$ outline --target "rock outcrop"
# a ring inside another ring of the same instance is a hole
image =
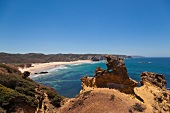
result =
[[[166,89],[166,81],[164,76],[163,75],[150,72],[143,72],[141,75],[141,87],[138,87],[134,88],[134,91],[137,96],[141,98],[147,107],[151,107],[152,108],[154,113],[165,113],[165,112],[169,113],[170,111],[170,91]]]
[[[115,90],[115,89],[92,87],[96,85],[95,79],[96,79],[101,76],[91,77],[86,76],[82,79],[83,85],[87,84],[84,90],[78,95],[74,99],[70,99],[58,112],[59,113],[74,113],[78,111],[80,113],[96,113],[97,110],[97,113],[136,113],[140,112],[145,113],[170,113],[170,91],[166,89],[165,84],[166,86],[166,81],[164,76],[163,75],[150,72],[143,72],[141,75],[141,86],[139,87],[135,87],[134,89],[134,93],[132,94],[126,94],[119,91],[117,91],[121,89]],[[99,67],[95,70],[95,74],[101,73],[104,71]],[[114,68],[110,68],[108,69],[112,69]],[[129,78],[128,76],[127,79]]]
[[[147,82],[148,82],[159,87],[163,89],[166,89],[166,82],[165,78],[162,74],[158,74],[151,72],[143,72],[141,75],[141,82],[140,80],[141,85],[143,85]]]
[[[170,91],[166,89],[166,81],[164,76],[163,75],[150,72],[145,72],[141,73],[141,82],[140,80],[141,86],[139,87],[135,87],[137,86],[137,82],[133,80],[128,76],[126,68],[124,61],[124,59],[116,57],[110,56],[106,56],[107,60],[106,64],[108,69],[104,70],[100,67],[97,67],[95,71],[94,77],[91,77],[85,76],[81,79],[82,83],[82,89],[79,95],[78,95],[73,99],[68,100],[68,102],[57,112],[60,113],[74,113],[78,111],[80,113],[96,113],[96,111],[99,113],[136,113],[140,112],[147,113],[170,113]]]
[[[100,67],[98,67],[96,68],[94,77],[90,77],[86,76],[82,78],[81,77],[82,85],[82,90],[83,90],[87,87],[104,88],[112,88],[117,89],[122,92],[127,93],[131,93],[132,95],[134,87],[135,87],[139,84],[137,82],[133,80],[128,76],[126,67],[124,61],[124,59],[122,58],[106,55],[107,63],[106,61],[107,68],[108,69],[104,70]]]

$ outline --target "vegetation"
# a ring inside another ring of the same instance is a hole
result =
[[[83,93],[83,96],[86,96],[90,94],[92,90],[88,91],[87,91]]]
[[[38,104],[35,98],[30,96],[29,96],[19,93],[16,91],[6,87],[0,84],[0,103],[1,107],[7,110],[8,111],[14,111],[10,108],[13,108],[10,106],[13,106],[15,104],[24,102],[25,103],[26,103],[31,106],[36,108],[38,105]]]
[[[41,84],[38,84],[29,78],[28,79],[29,73],[30,72],[26,72],[23,74],[21,74],[16,68],[9,65],[1,64],[0,65],[0,78],[1,76],[0,83],[0,113],[6,112],[4,111],[10,112],[14,111],[15,107],[13,106],[18,104],[16,103],[24,103],[28,105],[33,108],[37,108],[38,106],[38,98],[36,97],[40,97],[43,95],[39,93],[34,89],[40,88],[38,89],[42,92],[46,92],[53,105],[57,107],[60,107],[60,103],[63,98],[63,97],[58,94],[54,89],[40,85]],[[41,86],[43,87],[40,87]]]
[[[80,105],[83,105],[83,100],[77,100],[73,105],[72,107],[73,109]]]
[[[115,95],[113,93],[110,97],[110,100],[114,101],[115,97]]]
[[[132,113],[134,111],[143,112],[146,108],[147,107],[143,105],[138,103],[134,103],[136,104],[132,106],[129,110],[130,113]]]
[[[105,59],[105,54],[52,54],[48,55],[36,53],[22,54],[12,54],[4,53],[0,53],[0,63],[13,63],[18,64],[18,66],[24,67],[23,63],[24,64],[28,64],[26,65],[29,67],[31,66],[30,63],[40,63],[51,62],[64,61],[68,61],[85,60],[91,60],[92,58],[96,58],[101,60],[104,59]],[[124,57],[126,58],[130,56],[122,55],[113,55],[116,56]]]
[[[41,87],[45,92],[46,93],[47,93],[49,100],[50,98],[51,104],[52,104],[56,107],[60,107],[61,106],[60,103],[64,98],[64,97],[59,95],[53,88],[49,87],[45,87],[41,86]]]
[[[10,73],[21,74],[21,72],[15,67],[8,65],[4,64],[0,64],[0,72],[3,73]]]
[[[25,71],[22,77],[22,78],[26,79],[29,75],[30,77],[30,72],[26,71]]]

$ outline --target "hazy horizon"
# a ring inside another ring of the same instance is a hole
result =
[[[31,0],[19,0],[15,1],[11,0],[0,0],[0,52],[11,53],[41,53],[46,54],[69,53],[84,54],[88,53],[97,54],[95,53],[104,54],[135,55],[150,57],[170,57],[170,52],[168,52],[170,47],[170,5],[170,1],[150,0],[138,0],[140,1],[133,0],[129,1],[125,0],[113,1],[105,0],[107,1],[99,0],[80,0],[82,1],[74,0],[69,1],[67,0],[52,0],[48,1],[44,0],[39,1]]]

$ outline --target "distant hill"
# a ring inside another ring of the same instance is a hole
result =
[[[144,58],[144,56],[141,56],[133,55],[130,57],[135,58]]]
[[[58,54],[50,54],[46,55],[41,53],[36,53],[20,54],[16,54],[4,53],[0,53],[0,63],[38,63],[55,62],[62,61],[66,62],[80,60],[105,60],[105,55],[107,54],[60,54],[62,53]],[[117,56],[125,58],[131,58],[130,56],[122,55],[115,55],[113,56]]]

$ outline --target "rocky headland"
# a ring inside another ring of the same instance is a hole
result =
[[[149,113],[169,113],[170,111],[170,91],[166,89],[166,81],[163,75],[150,72],[144,72],[140,74],[141,79],[140,83],[138,83],[134,80],[133,80],[128,76],[126,67],[123,58],[121,58],[113,56],[107,56],[109,55],[106,56],[107,62],[106,60],[107,69],[102,69],[98,66],[95,71],[94,77],[91,77],[85,76],[81,78],[82,84],[82,89],[77,97],[73,99],[69,99],[64,106],[62,106],[58,112],[63,113],[136,113],[140,112]]]
[[[52,88],[44,86],[34,82],[33,80],[29,79],[29,72],[24,72],[23,74],[16,68],[3,64],[0,65],[0,77],[1,75],[0,84],[0,112],[5,113],[5,112],[22,113],[136,113],[140,112],[147,113],[170,113],[170,91],[166,89],[166,81],[163,75],[150,72],[144,72],[140,74],[141,79],[140,84],[128,76],[126,67],[123,58],[114,56],[106,55],[106,61],[107,69],[102,69],[101,67],[97,67],[94,73],[94,77],[85,76],[81,78],[82,84],[82,89],[78,95],[74,98],[65,98],[61,96]]]

